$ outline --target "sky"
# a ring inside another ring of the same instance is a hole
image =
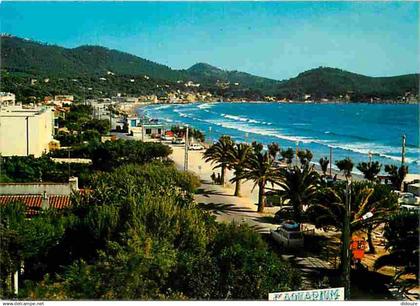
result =
[[[187,68],[196,63],[203,62],[225,69],[242,71],[279,80],[293,77],[301,72],[321,66],[334,67],[371,76],[388,76],[420,72],[419,12],[420,3],[416,2],[60,2],[1,2],[0,7],[0,32],[71,48],[86,44],[103,46],[127,52],[178,69]]]

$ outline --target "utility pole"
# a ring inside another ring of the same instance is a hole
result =
[[[188,153],[189,137],[188,135],[189,129],[187,124],[186,128],[185,139],[185,147],[184,164],[184,171],[188,171]]]
[[[401,166],[404,166],[405,162],[405,155],[406,139],[406,135],[402,135],[402,151]]]
[[[209,135],[208,139],[210,146],[212,144],[211,135],[212,128],[213,127],[209,126]]]
[[[332,176],[332,167],[333,159],[332,161],[333,155],[333,149],[330,145],[329,150],[330,148],[330,157],[329,170],[329,174],[331,178]]]
[[[370,167],[372,160],[372,155],[371,151],[368,152],[369,165]]]
[[[68,148],[68,179],[70,180],[71,173],[71,169],[70,166],[71,168],[70,155],[70,148]]]
[[[351,284],[351,265],[350,242],[350,238],[351,232],[350,227],[351,205],[351,176],[346,176],[346,188],[345,207],[345,211],[343,231],[343,245],[342,249],[343,255],[343,260],[342,264],[344,284],[345,290],[345,299],[349,301],[351,292],[350,290]]]
[[[296,141],[296,150],[295,163],[297,167],[298,161],[298,154],[299,150],[298,145],[299,147],[299,141]]]

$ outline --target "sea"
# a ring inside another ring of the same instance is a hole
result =
[[[419,105],[413,104],[404,104],[332,103],[325,104],[311,103],[287,103],[243,102],[238,103],[218,102],[206,103],[178,104],[151,105],[138,109],[139,115],[144,115],[161,120],[168,125],[187,124],[204,132],[207,139],[211,142],[223,135],[230,135],[236,142],[249,142],[256,141],[266,145],[276,141],[282,149],[290,147],[294,149],[310,149],[314,156],[312,161],[316,163],[320,158],[325,156],[329,158],[331,149],[334,161],[349,157],[354,161],[355,165],[359,162],[368,161],[370,156],[373,161],[379,161],[382,165],[389,164],[400,165],[402,152],[402,135],[406,136],[405,162],[409,167],[409,173],[420,173],[419,120]]]

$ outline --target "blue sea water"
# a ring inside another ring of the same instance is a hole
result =
[[[222,135],[230,135],[237,141],[251,142],[255,140],[264,144],[276,142],[283,148],[299,146],[299,149],[310,149],[313,153],[315,163],[322,156],[329,156],[330,147],[333,147],[333,159],[338,160],[349,156],[356,163],[368,160],[368,155],[371,151],[372,159],[384,164],[390,164],[401,165],[401,151],[402,135],[406,134],[406,162],[409,166],[409,173],[420,173],[419,120],[419,105],[385,104],[367,104],[363,103],[351,104],[296,104],[245,102],[241,103],[221,103],[199,103],[176,105],[152,105],[139,109],[139,112],[153,118],[159,118],[170,125],[179,123],[188,124],[203,131],[207,138],[216,139]]]

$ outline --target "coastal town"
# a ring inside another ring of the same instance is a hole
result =
[[[420,298],[420,75],[418,67],[420,3],[408,1],[362,2],[330,1],[185,1],[63,1],[2,1],[0,7],[0,298],[5,305],[83,304],[163,302],[278,302],[368,304],[372,301],[403,305],[417,305]]]
[[[124,146],[131,142],[162,144],[170,147],[169,155],[161,155],[172,160],[178,171],[186,171],[198,177],[201,183],[193,195],[198,207],[216,217],[217,222],[231,222],[246,225],[267,240],[279,255],[302,273],[300,291],[327,288],[339,281],[339,270],[340,228],[328,223],[322,224],[305,212],[305,221],[296,223],[297,217],[292,195],[282,194],[288,188],[296,188],[279,178],[279,185],[253,187],[254,179],[243,177],[239,192],[236,166],[210,153],[213,147],[230,146],[233,154],[244,154],[242,150],[250,151],[255,144],[234,144],[230,138],[206,139],[204,133],[191,127],[169,125],[158,118],[148,118],[137,110],[156,102],[120,97],[77,100],[73,95],[60,95],[45,98],[39,105],[23,105],[16,100],[14,94],[2,92],[0,118],[2,169],[15,169],[3,171],[0,186],[0,202],[3,206],[17,201],[25,204],[27,217],[34,218],[51,209],[60,211],[72,207],[74,195],[93,191],[83,167],[96,167],[96,153],[83,153],[83,147],[88,148],[98,142],[108,147],[113,143]],[[363,176],[353,175],[353,181],[374,188],[370,181],[377,182],[378,189],[387,184],[401,184],[392,197],[383,201],[391,201],[388,208],[376,208],[374,201],[368,210],[364,209],[355,213],[367,220],[375,215],[375,209],[384,210],[379,219],[395,210],[408,211],[408,216],[418,213],[420,175],[406,173],[396,181],[392,170],[385,176],[372,168],[374,164],[368,163]],[[311,152],[303,148],[295,153],[293,149],[281,150],[273,146],[274,154],[266,171],[291,171],[297,175],[302,171],[314,176],[305,188],[320,188],[323,184],[340,186],[350,175],[343,166],[343,172],[331,169],[332,161],[319,161],[319,167],[309,166],[312,156]],[[377,221],[366,239],[364,228],[356,230],[352,238],[357,245],[363,245],[361,257],[352,278],[369,277],[378,284],[394,274],[394,269],[385,266],[376,273],[375,261],[389,252],[386,246],[384,221]],[[368,290],[362,283],[352,285],[361,297],[374,296],[387,299],[416,299],[418,287],[397,285]],[[43,160],[62,173],[58,177],[40,168],[16,168],[19,157],[25,163],[24,159]],[[15,272],[9,285],[12,292],[19,294],[19,272]],[[221,162],[223,171],[216,176],[214,166]],[[301,238],[285,238],[290,231]],[[310,200],[316,202],[315,197],[303,201],[311,208]],[[306,194],[308,189],[288,191]],[[41,171],[31,177],[27,171],[37,171]],[[261,158],[271,150],[269,145],[267,153],[260,152]],[[304,251],[296,251],[295,244]],[[104,164],[112,161],[103,159]]]

